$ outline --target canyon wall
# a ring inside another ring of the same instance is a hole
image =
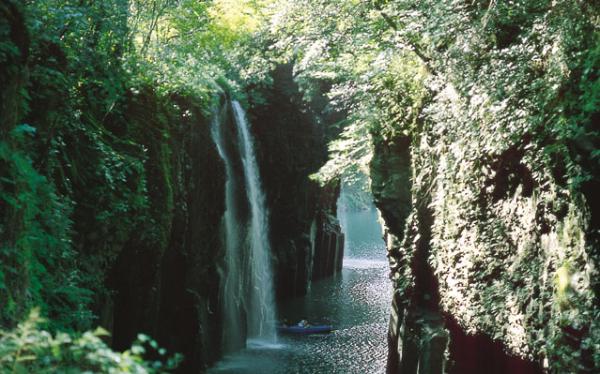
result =
[[[591,66],[598,66],[598,46],[589,18],[594,8],[563,6],[529,9],[527,22],[502,8],[495,9],[494,28],[475,22],[456,34],[444,31],[445,44],[431,45],[421,63],[425,72],[423,94],[403,97],[415,108],[398,123],[386,124],[372,131],[375,152],[371,164],[372,191],[386,224],[386,234],[394,291],[389,337],[390,350],[388,366],[389,373],[476,373],[598,372],[600,363],[599,251],[598,189],[600,185],[597,153],[600,143],[598,132],[598,77]],[[449,23],[441,25],[433,19],[426,19],[438,32],[451,25],[453,14],[439,6],[432,12]],[[483,14],[467,7],[460,13],[475,20]],[[560,33],[561,39],[547,39]],[[552,50],[540,48],[550,44]]]
[[[189,95],[159,94],[148,86],[129,87],[118,95],[108,110],[102,105],[103,87],[83,78],[82,73],[59,45],[43,39],[32,46],[22,32],[25,28],[20,9],[3,4],[1,10],[20,32],[6,35],[19,49],[5,63],[11,70],[1,70],[2,122],[1,138],[2,202],[0,209],[2,217],[2,290],[0,294],[3,326],[12,326],[33,307],[41,307],[42,313],[50,318],[54,329],[86,329],[99,324],[111,332],[111,342],[115,349],[127,349],[140,333],[149,334],[171,352],[182,352],[186,357],[181,370],[198,370],[219,357],[220,313],[218,305],[220,240],[218,229],[224,209],[224,184],[223,167],[210,136],[210,118],[203,112],[207,105],[203,100]],[[107,81],[120,79],[121,70],[96,72]],[[76,93],[70,84],[79,79],[85,84]],[[58,79],[51,81],[39,78],[50,73]]]
[[[320,97],[307,104],[293,79],[291,63],[277,66],[272,73],[273,84],[266,88],[257,88],[251,97],[262,97],[260,101],[251,102],[249,116],[254,128],[258,147],[257,151],[270,215],[272,247],[276,257],[276,293],[279,298],[297,296],[306,293],[308,283],[312,280],[328,276],[341,269],[343,253],[343,234],[336,217],[336,206],[339,193],[339,182],[333,182],[323,188],[309,176],[317,172],[327,159],[327,143],[330,138],[328,127],[337,117],[337,113],[329,113],[326,98]]]
[[[117,351],[128,348],[141,332],[150,336],[169,351],[184,354],[181,372],[200,372],[221,357],[223,312],[219,292],[225,269],[221,226],[225,207],[225,169],[211,136],[212,102],[204,96],[160,90],[142,82],[134,82],[118,63],[118,44],[106,55],[101,48],[86,50],[76,56],[66,52],[71,39],[58,40],[51,35],[28,35],[23,9],[14,1],[0,1],[0,175],[0,264],[0,323],[8,329],[24,318],[30,309],[37,306],[50,319],[49,330],[84,330],[100,324],[112,334],[107,339]],[[342,265],[343,237],[334,214],[339,187],[335,184],[322,188],[307,178],[326,158],[325,128],[296,100],[298,93],[288,73],[276,70],[274,86],[266,88],[269,100],[262,106],[254,106],[252,122],[258,142],[260,165],[271,214],[271,237],[276,265],[277,290],[279,298],[303,294],[310,280],[331,274]],[[232,119],[228,96],[215,91],[225,122]]]

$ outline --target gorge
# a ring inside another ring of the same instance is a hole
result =
[[[594,373],[600,371],[600,216],[600,131],[599,124],[600,9],[596,2],[569,0],[461,1],[355,0],[101,0],[0,0],[0,373],[110,372],[249,373]],[[335,331],[327,335],[292,337],[275,333],[284,319],[334,325]]]

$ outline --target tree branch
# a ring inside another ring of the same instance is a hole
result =
[[[407,40],[403,40],[404,43],[409,46],[412,51],[421,60],[425,67],[428,72],[434,75],[438,75],[431,65],[431,58],[424,54],[417,45]],[[378,2],[374,2],[375,9],[377,10],[384,20],[394,31],[398,33],[400,29],[396,22],[383,10],[381,6]]]

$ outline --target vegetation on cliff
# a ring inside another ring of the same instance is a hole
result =
[[[0,325],[14,329],[36,306],[47,319],[41,326],[50,331],[81,332],[99,324],[119,323],[119,314],[151,324],[162,315],[178,315],[176,309],[156,306],[168,301],[169,284],[181,283],[195,293],[181,297],[190,308],[186,315],[206,340],[200,319],[209,318],[211,270],[204,262],[189,271],[195,275],[161,281],[164,274],[196,255],[209,262],[219,261],[207,247],[191,254],[186,240],[193,235],[174,222],[206,223],[223,208],[192,209],[192,202],[217,201],[222,181],[199,189],[198,179],[220,174],[218,166],[192,171],[191,162],[217,157],[202,131],[191,138],[190,129],[203,129],[223,86],[259,113],[269,107],[268,87],[276,64],[289,63],[307,104],[326,99],[321,112],[345,115],[331,121],[339,139],[330,145],[331,157],[317,177],[327,181],[360,169],[370,174],[372,191],[387,225],[390,256],[399,309],[429,308],[454,319],[464,331],[482,333],[503,343],[511,353],[537,362],[553,372],[599,371],[600,365],[600,207],[596,191],[600,185],[599,119],[600,11],[596,2],[572,0],[494,1],[337,0],[114,0],[96,1],[44,0],[28,1],[0,0]],[[36,332],[42,348],[89,340]],[[114,345],[123,350],[145,325],[120,328]],[[21,329],[35,329],[30,322],[0,337],[2,347],[15,347]],[[312,172],[321,157],[316,157],[303,171]],[[305,105],[294,101],[292,106],[302,108],[296,116],[304,118]],[[134,365],[144,365],[132,349]],[[133,262],[140,267],[124,276]]]
[[[600,341],[598,288],[598,200],[594,193],[600,183],[600,165],[598,121],[599,9],[594,3],[573,1],[447,2],[435,1],[287,1],[287,9],[277,25],[285,37],[277,43],[296,58],[299,80],[308,83],[325,78],[334,82],[330,96],[349,111],[349,121],[340,140],[331,146],[336,155],[320,174],[326,179],[360,163],[370,163],[373,192],[387,224],[393,273],[400,309],[431,308],[447,314],[469,333],[483,333],[502,342],[509,352],[536,361],[554,372],[598,371],[600,361],[597,348]]]
[[[187,221],[208,227],[221,216],[218,164],[198,170],[202,160],[218,157],[210,142],[207,117],[220,92],[217,80],[224,86],[236,87],[229,74],[241,70],[232,68],[227,55],[247,33],[244,29],[254,17],[236,18],[239,13],[219,1],[211,4],[194,1],[22,1],[1,0],[0,13],[0,325],[6,329],[17,326],[35,306],[46,319],[22,325],[40,346],[20,347],[19,332],[3,332],[2,348],[28,351],[23,366],[37,372],[31,355],[60,354],[52,359],[68,364],[71,343],[87,352],[103,344],[88,334],[78,338],[79,332],[100,324],[114,331],[113,346],[124,350],[141,330],[165,336],[164,329],[176,330],[181,322],[191,332],[205,310],[158,325],[157,319],[188,306],[202,309],[201,303],[169,289],[180,281],[185,284],[178,292],[189,289],[207,298],[211,270],[202,263],[217,263],[208,250],[219,237],[207,234],[191,254],[193,234],[186,232]],[[193,344],[181,338],[168,344],[170,349],[197,349],[204,336],[196,332]],[[179,262],[179,255],[194,259],[186,269],[175,270],[185,279],[161,275]],[[36,326],[52,332],[63,331],[74,333],[72,338],[35,331]],[[208,347],[194,358],[205,364],[212,352]],[[157,288],[179,301],[174,306]],[[213,180],[199,191],[198,180]],[[189,205],[196,203],[203,205],[213,202],[203,210]],[[133,364],[141,352],[133,353]]]
[[[262,95],[270,95],[271,74],[276,63],[268,58],[264,29],[270,14],[267,1],[110,0],[104,1],[28,1],[0,0],[0,324],[3,329],[1,344],[10,360],[2,362],[11,370],[38,371],[45,361],[49,371],[62,364],[70,369],[75,356],[99,349],[111,357],[106,360],[129,360],[139,368],[150,367],[139,360],[142,354],[135,346],[126,351],[140,331],[154,336],[171,351],[184,353],[186,358],[179,370],[200,370],[220,356],[219,266],[222,259],[218,226],[223,214],[224,172],[210,135],[211,110],[229,94],[246,103],[244,91],[250,92],[254,106],[269,106]],[[324,143],[314,119],[291,105],[298,118],[315,124],[315,132],[307,142],[322,150],[305,170],[288,164],[287,173],[295,179],[317,170],[324,156]],[[302,294],[310,275],[307,250],[290,285]],[[314,202],[301,215],[309,217],[322,204],[329,204],[335,193],[325,202],[317,201],[319,189],[313,182],[301,181],[311,188],[301,192]],[[81,334],[99,324],[113,333],[103,341],[124,354],[111,353],[92,333]],[[300,230],[310,231],[310,222],[294,222],[293,230],[304,251],[309,242]],[[104,357],[95,362],[83,363],[76,370],[97,370]],[[32,308],[39,308],[42,319],[24,323]],[[296,256],[280,246],[280,256]],[[91,341],[79,354],[72,352]],[[21,329],[29,334],[23,343]],[[304,203],[300,198],[290,204]]]

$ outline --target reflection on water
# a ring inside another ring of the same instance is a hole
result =
[[[305,317],[314,323],[328,323],[334,325],[336,329],[333,333],[321,335],[295,336],[280,335],[277,344],[249,343],[247,349],[227,357],[209,372],[214,373],[259,373],[263,374],[306,373],[385,373],[386,345],[386,336],[391,289],[387,276],[387,263],[380,261],[351,260],[337,277],[320,281],[314,283],[310,293],[305,297],[292,300],[280,306],[280,314],[295,322]]]
[[[388,267],[376,210],[372,209],[340,212],[340,220],[347,236],[346,256],[342,272],[334,277],[314,282],[308,294],[304,297],[287,301],[278,306],[280,318],[295,321],[306,319],[315,324],[331,324],[337,329],[331,334],[299,336],[280,335],[276,344],[250,340],[246,349],[226,357],[208,373],[263,374],[329,374],[333,373],[348,374],[377,374],[385,372],[387,345],[386,337],[391,299],[391,285],[388,279]]]
[[[353,211],[341,205],[338,210],[338,216],[345,235],[345,256],[348,258],[359,258],[385,261],[385,254],[384,243],[382,239],[382,232],[381,227],[378,221],[378,213],[376,208],[372,206],[368,209]]]

